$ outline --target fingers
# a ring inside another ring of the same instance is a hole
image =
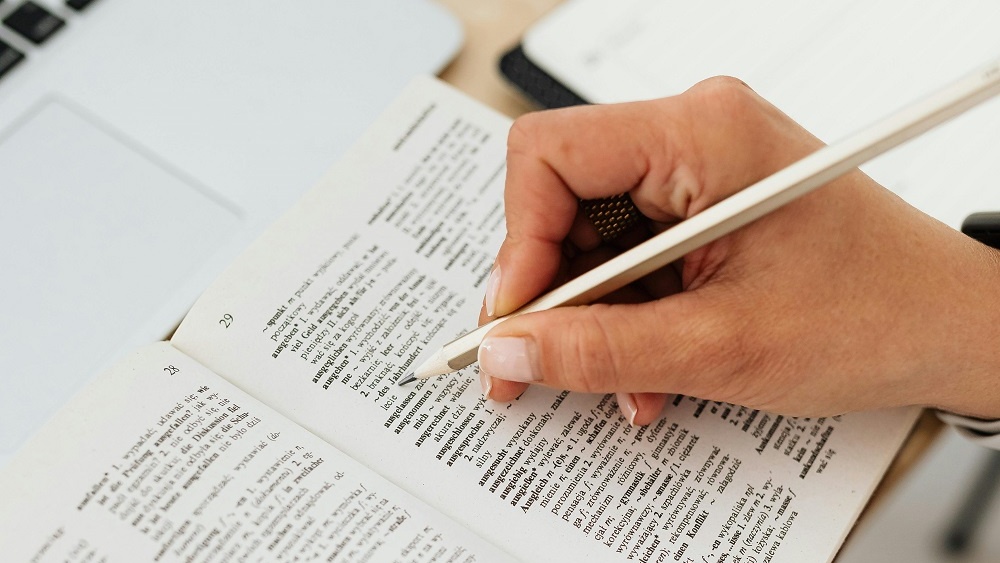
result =
[[[523,388],[499,381],[546,385],[554,388],[593,393],[679,393],[726,401],[726,384],[731,374],[740,373],[739,357],[732,353],[736,323],[728,321],[729,307],[717,307],[695,294],[683,293],[663,299],[639,304],[597,305],[563,308],[515,317],[500,324],[488,334],[479,350],[479,369],[493,379],[491,398],[503,400]]]
[[[670,395],[659,393],[624,393],[620,392],[615,395],[622,415],[631,426],[644,426],[656,421],[660,416]],[[528,384],[490,378],[480,371],[480,379],[485,397],[502,402],[506,402],[516,399],[526,388]]]
[[[686,218],[819,147],[819,142],[742,83],[734,79],[716,78],[700,83],[680,96],[636,103],[578,107],[526,115],[516,121],[509,133],[505,201],[507,236],[496,259],[500,273],[490,303],[493,317],[510,313],[547,289],[556,275],[562,242],[571,239],[585,249],[597,243],[596,233],[579,218],[578,201],[628,192],[643,215],[654,221],[670,223]]]
[[[547,289],[556,275],[564,241],[570,239],[586,250],[601,242],[596,232],[579,214],[578,200],[604,197],[629,191],[639,183],[648,171],[648,151],[656,151],[656,139],[651,128],[645,128],[645,136],[627,123],[631,111],[617,107],[609,111],[594,111],[589,108],[576,108],[525,117],[516,121],[509,134],[505,196],[507,235],[498,255],[495,269],[500,271],[493,298],[487,302],[487,312],[494,316],[510,313]]]
[[[480,370],[480,380],[483,385],[484,397],[500,402],[507,402],[512,401],[521,395],[528,387],[527,383],[504,380],[490,377]]]
[[[651,423],[658,419],[669,396],[661,393],[626,393],[618,392],[616,397],[622,416],[633,426],[643,426]]]
[[[505,203],[507,233],[488,281],[481,322],[510,313],[547,290],[569,270],[564,253],[567,241],[584,254],[601,246],[600,237],[580,212],[578,201],[628,192],[653,229],[685,219],[821,146],[818,141],[736,79],[708,79],[680,96],[639,103],[572,108],[529,115],[517,120],[509,133]],[[694,298],[679,296],[644,305],[581,308],[529,315],[503,323],[492,332],[480,353],[484,389],[493,400],[511,400],[533,381],[559,388],[598,392],[621,392],[625,411],[635,405],[634,420],[641,421],[663,405],[662,392],[695,393],[722,386],[719,374],[727,373],[726,359],[736,357],[716,349],[723,338],[710,331],[713,322],[697,322],[693,330],[680,330],[677,323],[664,321],[664,312],[675,312]],[[713,276],[725,254],[699,252],[684,260],[685,287]],[[650,276],[643,289],[651,297],[670,295],[681,288],[676,274],[663,270],[658,280]],[[692,368],[704,371],[706,365],[715,378],[691,378]]]

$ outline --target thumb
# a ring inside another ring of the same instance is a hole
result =
[[[489,332],[479,349],[480,370],[494,379],[540,384],[556,388],[593,393],[623,392],[630,393],[679,393],[703,396],[710,391],[715,395],[719,384],[734,372],[726,365],[734,355],[725,353],[736,323],[727,322],[724,308],[711,308],[692,291],[653,301],[637,304],[593,305],[562,308],[519,316],[503,322]]]

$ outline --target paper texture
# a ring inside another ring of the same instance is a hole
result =
[[[417,82],[324,181],[247,252],[201,299],[174,337],[174,345],[364,464],[522,560],[574,561],[586,558],[651,561],[828,561],[832,556],[916,418],[916,408],[821,419],[794,419],[691,398],[677,398],[662,419],[646,428],[632,428],[622,419],[612,396],[572,395],[535,387],[510,405],[482,400],[474,368],[400,389],[393,382],[439,345],[474,325],[491,261],[503,236],[502,191],[506,132],[509,122],[432,80]]]
[[[99,378],[54,419],[0,475],[0,540],[6,561],[289,561],[322,560],[355,561],[504,561],[504,554],[221,379],[164,342],[141,350]]]

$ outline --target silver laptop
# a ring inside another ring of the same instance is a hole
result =
[[[166,337],[200,292],[265,226],[315,182],[415,74],[439,72],[461,46],[461,27],[442,7],[423,0],[299,0],[295,2],[218,0],[10,0],[0,3],[0,242],[0,310],[4,311],[0,351],[0,465],[81,385],[114,359],[138,345]]]

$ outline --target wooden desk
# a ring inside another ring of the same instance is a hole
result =
[[[498,62],[501,55],[519,42],[522,34],[531,24],[558,4],[561,0],[436,0],[449,8],[462,22],[465,28],[465,44],[453,63],[441,74],[441,78],[476,99],[510,117],[514,117],[535,109],[504,81],[498,69]]]
[[[465,45],[455,60],[441,75],[444,80],[476,99],[513,118],[534,109],[516,90],[505,82],[497,69],[500,56],[519,42],[523,31],[562,0],[478,0],[474,2],[467,0],[437,0],[446,6],[462,21],[465,28]],[[931,412],[925,412],[918,422],[913,433],[897,456],[859,521],[863,520],[915,463],[938,435],[943,425]]]

